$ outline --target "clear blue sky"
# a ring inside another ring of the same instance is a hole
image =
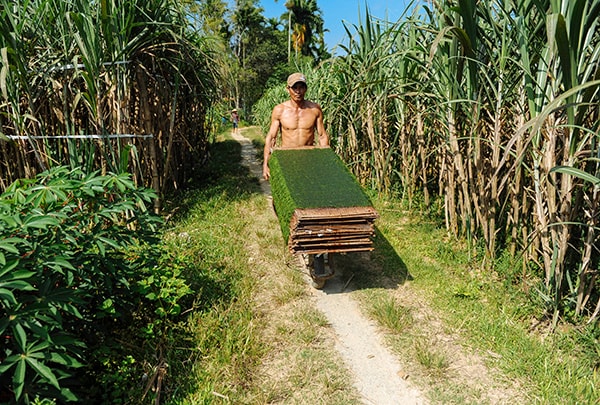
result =
[[[318,6],[321,10],[325,28],[330,31],[325,33],[325,42],[330,51],[332,50],[335,45],[342,42],[347,43],[348,39],[342,23],[343,20],[350,28],[354,24],[358,25],[360,11],[360,17],[364,22],[365,8],[366,3],[372,16],[394,22],[398,20],[402,15],[410,1],[408,0],[317,0]],[[260,0],[260,6],[265,10],[264,15],[268,18],[274,17],[277,18],[287,11],[285,4],[286,0]]]

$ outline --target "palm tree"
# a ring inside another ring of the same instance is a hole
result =
[[[325,49],[324,38],[324,21],[316,0],[287,0],[285,6],[288,10],[288,15],[290,42],[293,46],[297,56],[298,52],[302,55],[314,57],[317,61],[327,57],[328,55]]]

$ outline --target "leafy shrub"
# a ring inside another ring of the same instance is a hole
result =
[[[181,282],[158,277],[159,284],[142,269],[155,268],[160,251],[153,247],[158,241],[156,231],[161,219],[146,209],[155,196],[153,191],[136,188],[128,174],[112,174],[102,175],[59,167],[40,174],[35,179],[21,180],[14,183],[0,196],[0,393],[0,402],[31,403],[38,397],[55,399],[60,402],[81,400],[76,388],[81,386],[79,369],[89,362],[90,348],[104,345],[118,321],[126,324],[143,301],[163,300],[154,304],[155,311],[170,313],[177,312],[177,299],[190,291],[181,288]],[[176,298],[162,291],[161,283],[173,283]]]

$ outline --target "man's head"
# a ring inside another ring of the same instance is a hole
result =
[[[293,73],[288,77],[287,82],[287,89],[290,97],[292,101],[299,103],[303,102],[307,89],[306,80],[305,76],[301,73]]]
[[[287,79],[287,87],[290,88],[294,87],[294,85],[299,84],[304,85],[305,88],[306,86],[306,79],[304,75],[304,74],[298,72],[290,75]]]

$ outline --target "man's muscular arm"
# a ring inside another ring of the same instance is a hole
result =
[[[264,154],[263,165],[263,178],[268,181],[270,177],[270,171],[268,165],[268,163],[272,150],[275,146],[278,132],[279,132],[281,124],[280,120],[281,114],[283,108],[280,104],[273,109],[271,120],[271,124],[269,130],[265,139]]]
[[[320,106],[317,106],[318,110],[318,112],[316,124],[316,128],[318,136],[318,141],[320,146],[325,147],[325,146],[329,146],[329,137],[326,131],[324,126],[323,113]]]

